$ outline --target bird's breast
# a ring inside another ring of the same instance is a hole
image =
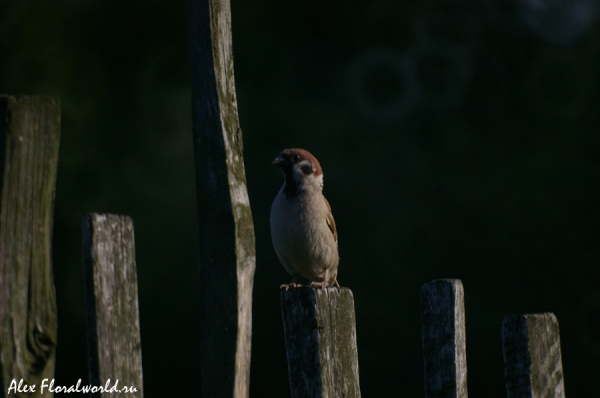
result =
[[[271,231],[274,248],[280,260],[288,271],[292,273],[297,272],[307,277],[321,273],[327,268],[337,267],[338,259],[337,243],[326,222],[328,210],[322,195],[300,195],[290,198],[281,190],[273,203],[271,214]]]

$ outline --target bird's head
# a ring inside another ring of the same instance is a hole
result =
[[[309,152],[303,149],[297,148],[283,150],[272,162],[281,168],[286,180],[286,187],[287,191],[294,193],[299,190],[304,189],[315,188],[322,189],[323,185],[323,171],[317,159]]]

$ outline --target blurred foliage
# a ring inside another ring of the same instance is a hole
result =
[[[462,278],[466,298],[469,389],[473,396],[504,397],[500,326],[504,315],[553,311],[560,321],[566,389],[572,396],[600,396],[593,365],[600,360],[600,247],[598,243],[600,190],[600,29],[597,0],[427,1],[373,1],[288,2],[232,0],[236,84],[245,146],[246,168],[257,239],[251,393],[252,397],[289,396],[278,287],[289,279],[270,248],[269,209],[283,179],[269,161],[284,147],[305,147],[320,159],[326,174],[325,192],[334,210],[340,236],[341,261],[339,282],[353,289],[356,305],[362,396],[421,396],[422,389],[419,286],[435,278]],[[132,215],[136,234],[145,389],[147,398],[194,393],[199,374],[197,240],[187,39],[183,1],[79,1],[37,2],[0,0],[0,91],[11,94],[43,94],[59,96],[62,102],[62,138],[55,207],[54,265],[59,311],[58,386],[87,378],[80,222],[86,212],[108,212]]]

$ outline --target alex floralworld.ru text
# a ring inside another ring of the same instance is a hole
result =
[[[83,393],[133,393],[138,391],[135,387],[129,387],[125,386],[121,388],[118,387],[119,380],[117,378],[112,386],[111,383],[111,379],[107,380],[104,386],[81,385],[81,379],[79,379],[76,385],[66,386],[55,386],[55,379],[43,379],[40,388],[40,393],[43,394],[45,390],[49,391],[51,393],[70,393],[74,392]],[[11,382],[7,392],[7,395],[19,393],[33,393],[37,392],[37,385],[24,383],[23,379],[19,380],[13,379]]]

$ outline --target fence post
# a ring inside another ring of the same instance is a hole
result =
[[[422,312],[422,332],[424,364],[425,397],[449,397],[464,398],[468,397],[467,388],[464,293],[462,282],[457,279],[448,279],[446,280],[436,280],[422,286],[421,290]]]
[[[559,329],[557,318],[551,313],[520,315],[505,317],[502,324],[502,334],[504,358],[505,378],[508,398],[524,397],[545,398],[564,398],[565,394],[561,356]]]
[[[360,397],[355,317],[353,296],[350,289],[329,287],[325,289],[304,287],[281,291],[281,301],[291,393],[292,398],[333,398],[337,397],[356,398]]]
[[[49,397],[53,395],[46,389],[40,394],[41,380],[54,378],[55,354],[57,335],[56,298],[52,272],[51,247],[53,210],[60,135],[60,100],[53,97],[0,95],[0,184],[1,188],[0,205],[0,367],[2,374],[0,381],[0,397],[10,393],[16,395],[17,390],[12,388],[21,381],[28,386],[37,385],[35,396]]]
[[[192,88],[192,105],[200,249],[200,317],[201,323],[200,336],[201,396],[246,398],[249,393],[252,293],[255,264],[255,239],[243,161],[242,135],[238,120],[231,38],[231,17],[229,0],[186,0]]]
[[[118,379],[117,391],[127,387],[133,387],[138,391],[133,393],[118,393],[106,391],[96,396],[107,397],[143,397],[142,366],[135,253],[133,224],[129,217],[106,214],[91,214],[83,217],[84,258],[87,332],[90,384],[112,388]]]

